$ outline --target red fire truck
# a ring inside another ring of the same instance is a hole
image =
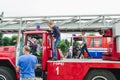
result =
[[[108,50],[107,52],[103,53],[103,55],[102,59],[65,59],[61,60],[53,61],[50,60],[52,56],[52,38],[48,31],[43,31],[39,30],[31,31],[27,31],[23,32],[23,39],[24,39],[22,44],[25,45],[29,44],[28,43],[28,37],[30,36],[34,36],[36,39],[41,40],[42,44],[41,43],[42,54],[43,55],[38,57],[39,63],[42,66],[38,66],[42,69],[42,76],[43,80],[119,80],[120,78],[120,61],[119,63],[120,57],[120,47],[119,49],[120,43],[120,30],[119,26],[115,26],[114,28],[110,29],[104,29],[103,32],[103,36],[106,37],[111,37],[114,39],[107,45],[109,45]],[[19,74],[15,71],[16,55],[16,48],[13,46],[7,46],[5,47],[0,47],[0,80],[19,80]]]

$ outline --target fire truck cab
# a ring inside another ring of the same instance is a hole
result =
[[[51,35],[48,35],[50,34],[46,31],[37,30],[33,31],[27,31],[23,32],[22,39],[23,39],[19,47],[22,47],[18,49],[20,49],[19,52],[16,53],[16,49],[17,50],[15,46],[6,46],[0,47],[0,80],[19,80],[19,73],[17,73],[15,69],[16,69],[16,63],[19,56],[22,55],[22,49],[24,45],[29,45],[29,41],[28,38],[30,37],[35,39],[39,41],[40,43],[41,48],[41,52],[40,55],[32,54],[35,55],[36,55],[38,59],[39,64],[38,65],[38,70],[36,70],[37,75],[42,76],[44,80],[45,80],[46,76],[47,68],[47,64],[48,58],[49,60],[52,56],[52,42]]]

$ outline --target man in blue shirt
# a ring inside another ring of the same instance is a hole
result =
[[[23,50],[23,54],[25,55],[20,56],[18,62],[16,69],[19,73],[20,71],[20,79],[23,80],[34,80],[35,78],[35,70],[37,67],[38,61],[36,56],[29,54],[30,52],[30,47],[28,46],[24,46]]]
[[[54,25],[54,23],[50,21],[49,23],[48,21],[48,26],[51,28],[53,37],[53,43],[54,41],[53,47],[53,51],[54,55],[53,53],[54,57],[53,56],[54,60],[57,60],[57,52],[56,47],[57,49],[58,44],[60,41],[60,31],[58,26]]]

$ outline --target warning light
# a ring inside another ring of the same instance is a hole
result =
[[[37,25],[36,30],[40,30],[40,25]]]
[[[72,34],[72,36],[76,36],[76,34]]]

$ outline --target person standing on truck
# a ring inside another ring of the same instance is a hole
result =
[[[78,56],[79,59],[81,56],[81,54],[85,53],[84,52],[85,50],[88,54],[88,58],[90,58],[90,55],[88,51],[86,43],[88,43],[86,41],[85,32],[82,32],[82,44],[80,45],[81,47],[80,54]]]
[[[54,41],[53,46],[53,55],[54,55],[53,59],[56,60],[57,60],[57,50],[56,50],[59,42],[60,40],[60,32],[59,27],[54,24],[53,22],[49,21],[48,24],[49,28],[50,27],[53,38],[53,43]]]
[[[35,70],[37,67],[38,61],[36,56],[30,54],[30,47],[26,45],[23,47],[23,54],[25,55],[20,56],[18,60],[18,63],[16,69],[19,73],[20,71],[20,80],[35,80]]]

